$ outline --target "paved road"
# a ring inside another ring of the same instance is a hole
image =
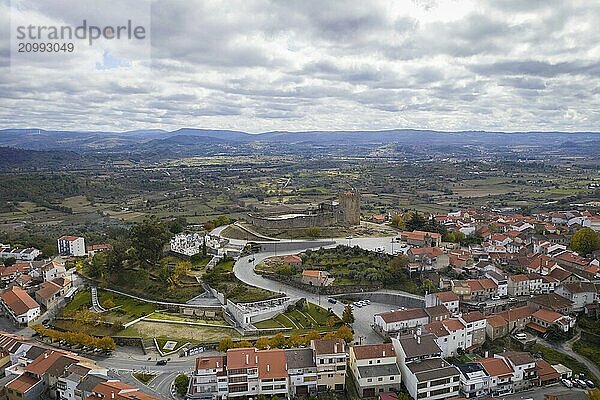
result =
[[[598,380],[600,380],[600,370],[599,366],[592,362],[588,359],[577,353],[572,349],[572,345],[578,338],[579,334],[571,340],[560,344],[556,344],[546,341],[541,338],[536,339],[544,345],[552,348],[562,353],[570,356],[582,363],[589,369],[591,373],[595,375]]]
[[[544,400],[544,395],[552,393],[568,391],[569,393],[573,393],[577,391],[582,392],[586,391],[584,389],[574,388],[569,389],[564,386],[560,383],[553,384],[541,387],[537,387],[531,390],[525,391],[510,395],[502,396],[497,397],[498,400],[523,400],[527,399],[538,400]]]
[[[234,273],[236,277],[246,284],[268,290],[284,293],[292,298],[305,298],[309,301],[327,308],[331,308],[334,313],[341,317],[344,307],[343,303],[330,304],[325,296],[320,296],[307,291],[265,278],[255,273],[254,269],[256,265],[266,258],[291,254],[295,254],[304,250],[295,249],[289,251],[263,252],[241,258],[237,260],[234,266]],[[399,306],[372,302],[369,306],[354,309],[355,321],[353,326],[357,340],[363,343],[379,343],[383,340],[371,328],[374,314],[399,308]],[[334,247],[340,244],[348,245],[348,241],[353,246],[358,245],[363,248],[372,250],[378,247],[383,247],[391,253],[391,237],[378,238],[334,239],[337,244],[327,247]],[[422,297],[397,291],[388,291],[387,292],[422,300]],[[255,261],[250,261],[253,257]],[[293,241],[297,243],[302,241]]]

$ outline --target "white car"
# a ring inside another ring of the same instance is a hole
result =
[[[524,333],[518,333],[513,336],[518,340],[525,340],[527,339],[527,335]]]
[[[356,307],[360,307],[359,308],[363,306],[362,302],[358,301],[356,301],[352,304]]]
[[[364,302],[362,303],[366,303],[364,304],[368,305],[372,302],[371,301],[367,299],[362,301]]]
[[[561,378],[561,382],[564,383],[562,384],[568,388],[572,388],[573,386],[573,384],[568,380],[563,378],[562,380]]]
[[[497,301],[500,300],[500,296],[495,295],[491,297],[491,300]]]

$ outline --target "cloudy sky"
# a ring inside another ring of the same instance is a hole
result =
[[[600,131],[600,1],[543,0],[449,1],[423,0],[387,1],[235,1],[162,1],[150,3],[119,1],[106,2],[0,0],[0,126],[79,130],[176,129],[182,127],[232,129],[248,131],[419,128],[446,130],[478,129],[508,131],[537,130]],[[76,41],[73,54],[24,54],[15,52],[17,25],[78,26],[84,20],[101,26],[121,24],[129,19],[147,28],[147,40],[100,40],[90,46],[84,41]]]

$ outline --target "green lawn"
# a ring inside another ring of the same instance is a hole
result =
[[[81,308],[87,308],[91,307],[91,293],[89,288],[84,288],[75,295],[72,301],[67,304],[62,311],[63,315],[68,315],[73,313]]]
[[[126,296],[110,292],[98,288],[98,293],[100,304],[105,306],[105,302],[110,299],[115,305],[120,307],[105,314],[110,319],[111,317],[129,320],[132,320],[142,316],[147,315],[155,311],[158,306],[155,304],[143,302]]]
[[[178,324],[161,323],[157,322],[141,321],[120,332],[117,336],[130,337],[139,337],[143,339],[155,338],[172,340],[183,343],[187,342],[195,344],[210,343],[216,343],[223,338],[228,337],[235,339],[242,337],[235,329],[226,327],[213,327],[197,326]]]
[[[136,372],[132,374],[133,377],[142,383],[146,385],[156,377],[156,375],[154,374],[148,373]]]
[[[215,325],[230,326],[225,320],[221,319],[217,319],[213,320],[209,319],[200,319],[182,316],[176,314],[164,313],[155,312],[148,316],[148,318],[162,320],[177,321],[188,322],[203,323]]]
[[[283,328],[290,328],[296,331],[304,331],[311,330],[328,331],[336,329],[341,324],[341,320],[336,316],[331,314],[325,309],[311,303],[306,303],[308,304],[302,311],[294,308],[290,311],[280,314],[271,319],[255,323],[254,326],[260,329]],[[335,320],[335,324],[332,328],[327,325],[332,316]]]

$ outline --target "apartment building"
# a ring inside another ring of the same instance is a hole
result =
[[[461,394],[468,398],[477,398],[487,396],[489,392],[490,377],[489,376],[481,364],[473,363],[469,363],[467,364],[461,364],[457,366],[461,374],[460,379],[460,388]]]
[[[401,374],[396,361],[396,354],[393,345],[389,343],[378,344],[360,345],[350,347],[349,365],[359,394],[362,398],[368,398],[375,397],[380,393],[398,391],[401,387]]]
[[[513,393],[513,369],[501,358],[483,358],[476,361],[485,371],[489,378],[488,384],[489,388],[489,394],[493,396],[501,396]]]
[[[303,396],[312,395],[317,392],[317,370],[313,350],[309,348],[294,348],[285,350],[288,368],[289,384],[289,390],[290,396]]]
[[[435,400],[455,397],[459,394],[460,380],[459,370],[442,359],[442,351],[436,343],[434,335],[429,333],[422,334],[419,328],[416,334],[406,335],[392,338],[392,343],[395,349],[402,376],[402,381],[410,394],[415,399],[430,399]]]
[[[401,333],[401,334],[408,333],[415,329],[416,327],[424,325],[430,322],[429,316],[423,308],[414,308],[412,309],[404,309],[382,313],[374,315],[374,329],[384,336],[387,337],[394,334]]]
[[[425,303],[426,307],[431,307],[441,305],[443,305],[453,314],[457,313],[459,309],[459,298],[457,294],[451,291],[447,291],[443,292],[431,293],[425,296]]]
[[[498,354],[494,354],[494,358],[502,359],[505,363],[509,365],[513,371],[513,375],[512,379],[513,385],[513,391],[518,392],[529,388],[536,383],[538,378],[535,360],[533,358],[530,353],[522,352],[509,351]]]
[[[342,391],[345,387],[346,367],[347,361],[346,346],[344,341],[340,339],[332,339],[328,340],[311,340],[311,348],[314,352],[315,362],[317,369],[317,390],[320,392],[328,390]]]
[[[79,237],[75,236],[66,235],[61,237],[57,240],[57,244],[58,250],[59,255],[81,257],[87,255],[86,251],[85,240],[83,237]]]
[[[188,390],[187,398],[191,399],[220,400],[226,397],[227,393],[226,358],[223,354],[216,356],[203,356],[196,359],[195,371],[191,374]]]

